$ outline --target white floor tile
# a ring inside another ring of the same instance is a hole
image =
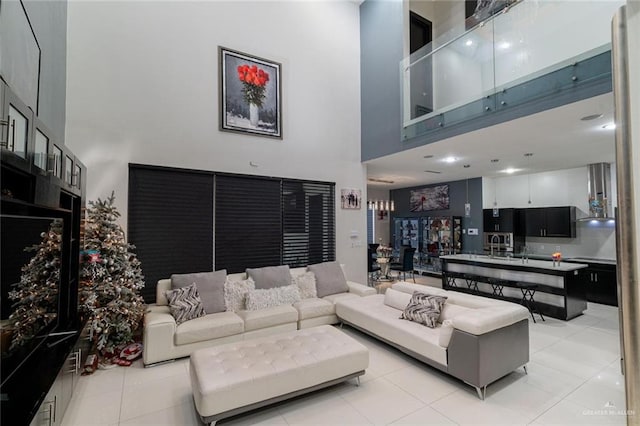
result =
[[[468,389],[462,389],[443,398],[431,404],[430,407],[434,409],[446,417],[459,424],[506,425],[523,425],[527,422],[520,413],[510,410],[495,402],[487,390],[487,396],[484,401],[479,399],[474,388],[467,385]]]
[[[65,413],[61,425],[66,426],[110,425],[118,422],[120,413],[122,394],[122,390],[107,392],[100,395],[84,396],[76,391]]]
[[[75,389],[74,390],[74,395],[79,395],[83,397],[89,397],[99,395],[110,392],[117,391],[122,392],[125,370],[123,367],[115,367],[108,370],[96,370],[92,375],[80,376]]]
[[[176,406],[170,407],[149,413],[144,415],[120,422],[118,426],[183,426],[192,425],[196,426],[201,424],[200,420],[197,414],[193,403],[191,402]]]
[[[533,361],[527,364],[528,374],[522,376],[520,380],[555,396],[564,397],[568,394],[573,391],[586,382],[586,379],[575,376],[546,366]],[[517,374],[512,372],[512,375]]]
[[[424,407],[392,423],[392,425],[414,426],[417,425],[456,425],[456,423],[430,407]]]
[[[424,403],[428,404],[458,390],[460,386],[459,382],[444,373],[440,373],[436,369],[423,365],[422,367],[418,366],[410,366],[388,374],[383,377]]]
[[[580,405],[567,400],[563,400],[547,411],[530,424],[538,426],[557,426],[588,425],[607,425],[618,424],[623,425],[625,421],[624,416],[608,415],[603,413],[593,412],[586,408]]]
[[[492,404],[497,404],[504,408],[520,413],[522,421],[526,423],[531,421],[550,408],[563,398],[561,395],[553,394],[542,390],[525,381],[525,377],[520,377],[520,379],[512,383],[505,380],[501,380],[490,385],[487,389],[487,394],[486,398],[490,399]],[[500,385],[504,382],[504,386]]]
[[[141,360],[138,361],[129,367],[124,368],[124,384],[125,388],[132,386],[143,384],[147,382],[170,377],[176,375],[188,373],[187,367],[188,363],[188,358],[186,358],[169,363],[161,364],[156,366],[145,368]]]
[[[594,348],[600,351],[605,351],[610,353],[619,358],[620,348],[619,337],[593,328],[588,328],[565,338],[569,342],[575,342],[580,343],[590,348]]]
[[[319,393],[316,392],[290,402],[285,403],[278,407],[281,415],[289,425],[297,425],[301,424],[314,425],[371,425],[370,421],[345,400],[341,397],[331,388]]]
[[[163,409],[188,403],[192,400],[192,395],[190,381],[186,373],[186,368],[183,372],[169,377],[146,381],[141,384],[125,387],[123,394],[122,407],[120,417],[120,421],[131,419]]]
[[[387,424],[399,419],[425,406],[419,400],[382,377],[362,384],[358,387],[344,388],[339,394],[350,404],[370,421],[375,424]]]

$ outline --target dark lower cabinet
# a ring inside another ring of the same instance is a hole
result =
[[[617,291],[617,282],[616,269],[615,265],[595,264],[590,264],[589,268],[583,272],[585,277],[584,281],[587,286],[587,301],[598,303],[614,306],[618,306]]]

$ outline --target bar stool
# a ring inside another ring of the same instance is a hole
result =
[[[535,293],[538,287],[538,284],[530,283],[519,282],[515,285],[521,290],[523,296],[521,302],[529,311],[535,324],[536,322],[534,312],[540,315],[541,319],[544,321],[546,321],[542,314],[538,308],[534,298]]]
[[[477,276],[472,274],[464,274],[464,278],[466,282],[468,289],[473,293],[479,293],[478,282],[480,277]]]
[[[456,282],[456,278],[460,279],[464,279],[464,274],[457,272],[453,272],[445,271],[447,272],[443,272],[446,282],[446,286],[449,287],[453,288],[457,288],[458,286]]]
[[[506,283],[506,281],[498,278],[488,278],[487,280],[490,285],[491,285],[493,290],[492,295],[496,297],[504,297],[503,293],[503,289]]]

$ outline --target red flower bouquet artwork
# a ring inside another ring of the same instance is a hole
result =
[[[282,139],[281,97],[281,65],[277,62],[224,48],[219,46],[220,64],[220,87],[221,91],[220,106],[220,129],[226,131],[239,132]]]
[[[243,92],[245,100],[250,104],[252,103],[261,108],[262,104],[265,95],[265,87],[269,79],[269,74],[262,69],[257,67],[256,65],[250,66],[246,64],[237,67],[238,78],[243,84]]]

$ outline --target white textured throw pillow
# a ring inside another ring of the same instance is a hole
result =
[[[315,274],[309,271],[303,274],[292,277],[293,283],[298,286],[300,293],[301,299],[316,298],[317,296],[317,292]]]
[[[297,285],[288,285],[290,286],[285,286],[268,289],[259,289],[251,290],[247,293],[246,300],[246,309],[251,311],[284,305],[291,305],[301,300],[300,293]]]
[[[232,280],[228,279],[224,284],[224,295],[226,310],[236,312],[246,309],[246,295],[251,290],[255,290],[255,284],[252,278],[248,278],[244,280]]]

